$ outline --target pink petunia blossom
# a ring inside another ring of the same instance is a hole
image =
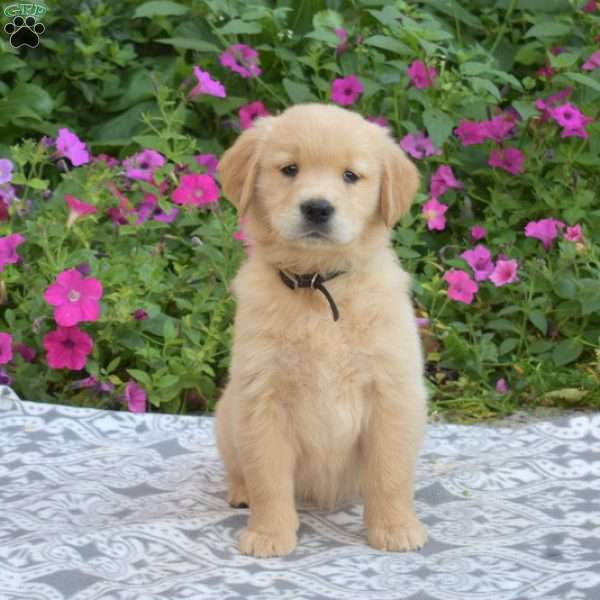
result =
[[[515,126],[515,120],[509,115],[503,113],[494,117],[490,120],[481,123],[485,137],[499,143],[503,142],[508,137],[512,134]]]
[[[49,333],[44,337],[43,344],[47,352],[47,362],[51,368],[58,369],[66,368],[72,370],[82,370],[86,365],[88,356],[91,352],[93,348],[93,341],[91,337],[77,327],[68,327],[58,326],[56,330]]]
[[[403,137],[399,144],[402,149],[414,158],[419,159],[430,156],[437,155],[441,155],[442,151],[434,146],[430,138],[425,136],[425,133],[421,131],[416,131],[418,132],[408,134]]]
[[[226,91],[223,85],[218,81],[212,79],[209,73],[202,70],[197,66],[193,66],[193,71],[197,81],[197,85],[189,92],[189,97],[193,97],[201,94],[224,98],[227,96]]]
[[[427,67],[421,60],[416,60],[407,68],[407,73],[411,80],[411,83],[418,89],[424,89],[433,86],[437,75],[437,70],[433,67]]]
[[[58,156],[68,158],[74,166],[79,166],[91,162],[91,157],[85,144],[78,138],[76,134],[71,131],[67,128],[59,128],[56,140],[56,147]]]
[[[140,204],[135,212],[137,213],[136,225],[142,224],[151,218],[156,221],[167,223],[173,222],[179,214],[179,208],[173,207],[166,213],[162,210],[155,195],[151,194],[145,194],[143,200]]]
[[[185,175],[181,178],[179,187],[173,191],[172,196],[173,201],[178,204],[185,205],[203,206],[217,202],[219,195],[219,191],[215,181],[210,175],[204,174],[190,174]]]
[[[477,122],[466,120],[461,120],[454,132],[463,146],[468,146],[483,143],[486,139],[487,135],[485,122]]]
[[[23,343],[19,343],[15,345],[15,349],[21,356],[26,362],[33,363],[37,355],[37,351],[34,348],[30,347]]]
[[[544,123],[551,117],[550,110],[563,100],[569,97],[573,91],[573,88],[567,87],[552,95],[545,99],[537,99],[534,104],[537,110],[539,110],[542,114],[540,119],[540,123]]]
[[[146,310],[142,309],[136,309],[132,314],[131,316],[136,320],[140,321],[141,320],[146,320],[150,317],[149,316]]]
[[[0,184],[4,184],[8,183],[12,180],[12,176],[13,164],[11,160],[7,159],[0,159]]]
[[[129,381],[125,387],[124,396],[127,402],[129,411],[136,413],[142,413],[146,411],[146,391],[134,381]]]
[[[574,105],[570,103],[566,103],[548,110],[549,114],[563,129],[561,136],[562,138],[569,137],[579,137],[587,139],[588,135],[585,127],[594,120],[585,115]]]
[[[498,259],[494,271],[488,278],[494,283],[496,287],[499,287],[518,281],[518,269],[519,265],[517,260],[504,260]]]
[[[115,167],[119,166],[120,162],[119,160],[104,153],[102,153],[95,156],[93,160],[98,163],[103,163],[109,167]]]
[[[438,198],[450,189],[459,189],[463,187],[463,184],[455,178],[452,169],[449,165],[440,165],[431,178],[431,194],[433,198]]]
[[[475,226],[471,227],[470,232],[471,236],[474,241],[478,241],[486,237],[487,233],[487,230],[482,226]]]
[[[384,128],[389,128],[389,123],[386,117],[382,116],[368,116],[367,115],[366,120],[370,122],[378,125]]]
[[[209,153],[210,154],[199,154],[194,157],[198,165],[204,168],[207,174],[213,176],[216,172],[219,160],[217,156]]]
[[[495,387],[497,393],[502,395],[507,393],[508,391],[508,385],[505,379],[501,378],[497,380]]]
[[[469,265],[473,270],[476,281],[485,281],[494,272],[495,266],[491,259],[491,252],[483,245],[479,244],[474,249],[465,251],[460,255]]]
[[[67,221],[67,228],[69,228],[81,217],[98,212],[95,206],[81,201],[74,197],[69,195],[65,195],[65,200],[70,209]]]
[[[242,242],[247,255],[252,255],[254,243],[250,238],[248,234],[246,226],[247,222],[246,217],[241,217],[239,224],[239,229],[233,233],[233,238],[237,240]]]
[[[337,46],[335,52],[338,57],[345,52],[348,48],[348,34],[346,30],[342,28],[335,28],[335,33],[338,38],[340,42]]]
[[[75,269],[69,269],[59,274],[54,282],[45,290],[44,297],[47,303],[55,307],[54,312],[55,321],[61,326],[71,327],[83,321],[97,321],[100,315],[100,306],[99,301],[103,295],[102,283],[96,278],[83,278],[80,272]]]
[[[441,231],[445,229],[446,225],[446,219],[444,215],[448,209],[448,206],[439,202],[436,198],[432,198],[422,206],[422,212],[427,221],[427,226],[429,230],[436,230]]]
[[[582,66],[583,70],[591,71],[596,69],[600,67],[600,49],[592,54]]]
[[[525,233],[526,237],[532,237],[541,240],[545,249],[547,251],[548,251],[554,240],[559,234],[559,230],[565,227],[564,223],[558,220],[550,218],[546,218],[538,221],[532,221],[527,224],[525,228]]]
[[[539,78],[551,79],[553,77],[554,73],[554,69],[549,65],[547,64],[537,69],[536,74]]]
[[[597,0],[588,0],[582,7],[583,12],[592,13],[597,12],[598,8]]]
[[[577,225],[571,227],[567,227],[566,231],[564,235],[564,239],[573,242],[583,242],[583,235],[582,228],[580,224],[575,224]]]
[[[338,78],[333,81],[331,89],[331,99],[338,104],[342,106],[346,106],[354,104],[359,98],[364,90],[364,86],[356,75],[350,75],[344,78]]]
[[[153,180],[154,173],[157,169],[165,164],[166,160],[162,154],[152,149],[146,149],[124,160],[123,165],[125,168],[125,173],[128,178],[150,182]]]
[[[220,63],[227,68],[245,78],[251,78],[261,76],[261,70],[258,65],[259,61],[259,57],[258,52],[249,46],[242,44],[234,44],[221,53],[220,58]]]
[[[19,234],[11,234],[5,237],[0,237],[0,272],[2,272],[7,264],[16,264],[21,258],[16,251],[17,247],[25,241],[25,238]]]
[[[261,101],[256,101],[243,106],[239,110],[240,125],[243,130],[250,128],[256,118],[271,115]]]
[[[5,332],[0,332],[0,365],[6,364],[11,361],[13,357],[12,342],[12,334]]]
[[[488,163],[492,167],[500,168],[513,175],[517,175],[522,172],[525,158],[523,153],[519,150],[515,148],[497,148],[492,150]]]
[[[479,288],[478,284],[472,280],[467,272],[460,270],[453,269],[444,275],[443,279],[449,284],[448,295],[449,298],[456,301],[468,304],[472,303],[473,299]]]

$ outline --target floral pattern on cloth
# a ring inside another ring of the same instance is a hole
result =
[[[351,504],[332,512],[302,510],[297,551],[285,558],[259,559],[239,554],[236,541],[247,519],[247,509],[232,509],[226,504],[223,471],[214,442],[213,418],[104,411],[22,401],[6,386],[0,389],[0,600],[195,600],[200,599],[357,600],[598,600],[600,589],[600,415],[577,416],[510,429],[479,426],[431,425],[418,467],[416,511],[429,529],[430,541],[422,551],[403,554],[379,552],[365,544],[361,504]]]

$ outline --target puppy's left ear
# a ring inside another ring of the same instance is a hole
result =
[[[393,227],[402,215],[408,212],[420,185],[420,180],[418,171],[414,164],[408,159],[402,149],[390,139],[386,139],[380,197],[380,210],[386,226]]]

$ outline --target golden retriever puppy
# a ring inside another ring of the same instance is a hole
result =
[[[226,468],[229,504],[250,507],[249,523],[239,539],[241,552],[259,557],[282,556],[296,547],[299,522],[295,500],[307,500],[328,509],[361,493],[364,503],[364,519],[369,545],[387,551],[405,551],[422,547],[428,535],[413,510],[413,484],[415,465],[426,422],[426,391],[423,378],[422,353],[409,293],[410,281],[389,245],[389,230],[412,202],[419,184],[418,171],[384,129],[347,110],[329,105],[295,105],[278,116],[259,119],[223,156],[218,169],[225,194],[247,220],[247,229],[255,247],[231,285],[237,301],[234,342],[229,382],[217,407],[217,442]]]

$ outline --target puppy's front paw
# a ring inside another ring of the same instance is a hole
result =
[[[286,531],[274,533],[262,533],[249,529],[245,529],[242,533],[240,539],[240,551],[244,554],[246,554],[261,558],[283,556],[289,554],[295,549],[297,540],[295,531]]]
[[[372,528],[367,531],[367,540],[370,545],[375,548],[386,551],[398,551],[402,552],[419,549],[423,547],[427,540],[427,532],[425,528],[415,516],[404,524],[396,524]]]

